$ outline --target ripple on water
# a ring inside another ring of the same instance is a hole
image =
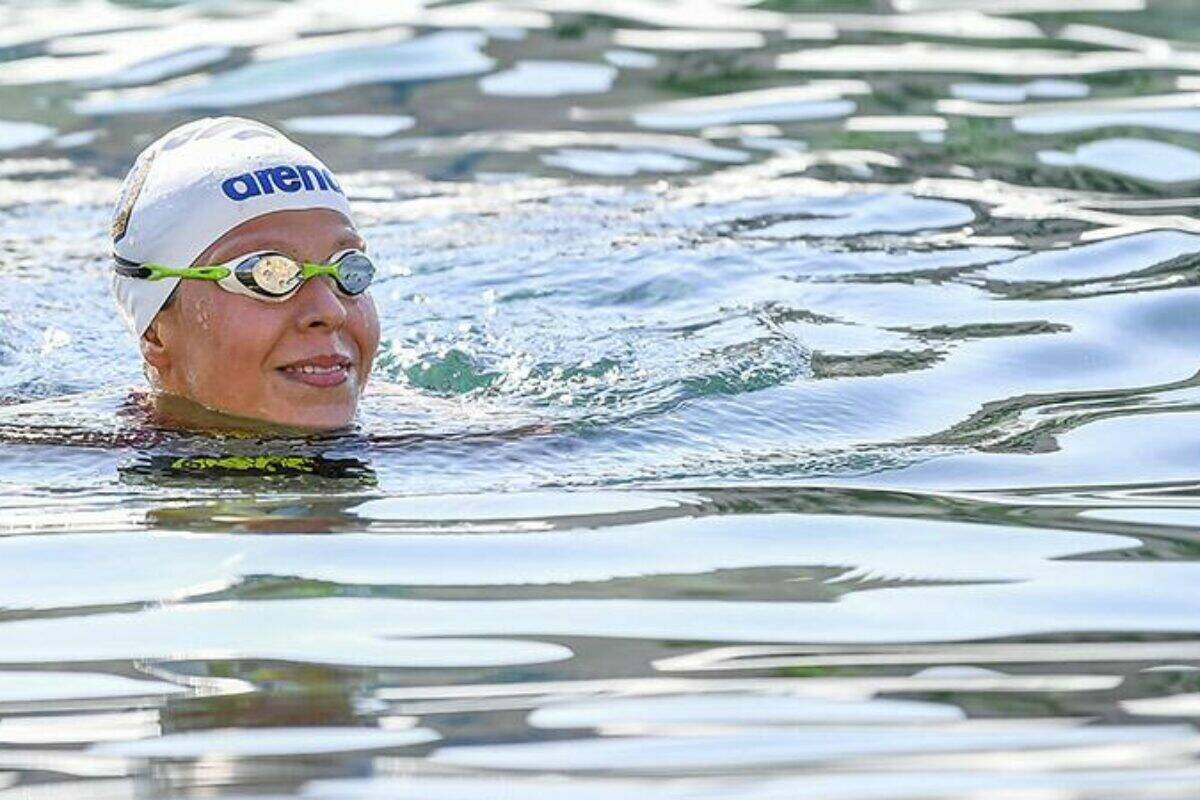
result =
[[[1090,92],[1090,85],[1080,81],[1041,79],[1020,84],[998,83],[956,83],[951,86],[952,97],[983,102],[1006,103],[1019,103],[1032,99],[1076,99],[1088,96]]]
[[[1200,132],[1200,111],[1193,109],[1177,109],[1165,108],[1142,111],[1113,111],[1081,109],[1077,111],[1055,113],[1050,111],[1018,116],[1013,119],[1013,126],[1018,132],[1046,135],[1073,133],[1110,128],[1128,127],[1186,132]]]
[[[975,213],[967,206],[954,202],[896,194],[880,194],[808,199],[791,203],[786,211],[781,208],[776,212],[797,217],[759,227],[753,226],[747,235],[751,237],[789,239],[813,236],[843,237],[877,233],[913,232],[928,229],[956,227],[967,224],[975,219]]]
[[[109,742],[93,745],[89,750],[97,755],[142,758],[179,759],[184,758],[296,756],[387,749],[427,743],[439,738],[435,732],[423,728],[391,729],[358,727],[316,726],[287,728],[283,727],[256,730],[234,729],[177,733],[126,742]]]
[[[750,123],[816,120],[845,117],[857,109],[856,102],[843,98],[849,94],[860,94],[869,91],[869,86],[859,81],[824,81],[802,86],[763,90],[668,102],[635,109],[631,115],[632,121],[640,127],[654,129],[698,129],[710,126]]]
[[[505,97],[556,97],[564,95],[591,94],[605,93],[610,89],[617,75],[617,69],[609,65],[562,61],[518,61],[512,69],[491,74],[479,80],[479,88],[484,94]]]
[[[144,5],[91,1],[0,6],[0,502],[0,797],[480,797],[501,793],[542,798],[956,798],[1008,794],[1084,798],[1189,796],[1197,784],[1196,418],[1196,179],[1196,17],[1188,3],[1123,0],[894,4],[638,0],[506,0],[464,3]],[[140,144],[191,115],[228,110],[276,124],[313,145],[340,174],[381,271],[375,291],[384,341],[357,429],[327,437],[169,431],[151,422],[135,348],[111,310],[104,232],[119,177]]]
[[[1180,183],[1200,180],[1200,153],[1180,146],[1140,139],[1115,138],[1101,140],[1082,145],[1072,153],[1048,150],[1039,152],[1038,156],[1042,163],[1054,166],[1082,166],[1158,183]]]
[[[431,757],[432,762],[463,767],[542,771],[652,771],[659,774],[805,764],[837,759],[853,760],[924,753],[968,753],[983,750],[1051,751],[1058,748],[1120,747],[1153,742],[1166,746],[1184,746],[1194,734],[1189,725],[1077,727],[1031,725],[1023,731],[965,724],[960,729],[941,730],[907,726],[884,726],[843,729],[827,726],[816,732],[799,729],[773,730],[744,730],[736,734],[644,737],[632,736],[576,742],[543,742],[515,745],[483,745],[439,748]]]
[[[94,95],[76,105],[77,113],[90,115],[164,112],[177,109],[232,108],[311,95],[371,83],[429,80],[475,74],[489,70],[494,62],[481,51],[487,38],[481,34],[466,32],[441,32],[398,43],[341,48],[256,61],[185,88],[160,90],[154,93]]]
[[[186,687],[161,681],[129,678],[123,676],[80,672],[28,672],[2,671],[0,675],[0,704],[10,704],[73,700],[86,700],[167,696],[188,692]]]
[[[630,177],[643,173],[679,173],[693,170],[698,167],[697,162],[671,154],[622,150],[610,151],[576,148],[565,148],[542,157],[543,163],[579,174],[609,177]]]
[[[284,120],[283,124],[287,129],[303,134],[332,135],[345,135],[369,137],[387,137],[411,128],[416,124],[414,118],[405,115],[364,114],[360,115],[328,115],[313,117],[295,117]]]
[[[29,147],[43,143],[55,136],[57,132],[54,128],[36,123],[0,120],[0,150],[14,150]]]

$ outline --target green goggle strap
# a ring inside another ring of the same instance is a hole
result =
[[[179,278],[218,281],[230,275],[231,269],[221,266],[209,266],[178,268],[155,264],[143,264],[129,270],[140,272],[136,277],[154,281],[169,278]],[[339,277],[338,265],[313,263],[301,263],[301,276],[304,280],[321,275],[328,275],[335,279]]]
[[[139,266],[144,273],[138,276],[148,280],[160,280],[173,277],[182,278],[210,280],[216,281],[224,278],[232,273],[228,268],[220,266],[212,266],[177,268],[154,264],[144,264]]]

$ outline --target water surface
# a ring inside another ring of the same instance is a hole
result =
[[[1148,798],[1192,796],[1200,782],[1200,472],[1196,189],[1200,188],[1200,14],[1184,0],[898,1],[502,0],[451,4],[55,2],[0,7],[0,458],[0,798],[674,798]],[[306,440],[164,430],[147,415],[139,358],[107,295],[107,217],[121,177],[142,145],[178,122],[215,112],[249,115],[282,127],[337,168],[383,272],[375,290],[385,338],[356,429]]]

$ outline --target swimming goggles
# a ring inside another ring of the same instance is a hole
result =
[[[338,253],[326,264],[298,262],[288,256],[272,251],[254,252],[220,265],[178,268],[154,264],[139,264],[114,255],[116,272],[122,276],[155,281],[170,278],[193,279],[214,281],[224,290],[271,302],[282,302],[293,296],[306,279],[322,275],[331,276],[341,292],[351,296],[359,295],[368,288],[375,274],[374,264],[367,255],[358,250],[346,250]]]

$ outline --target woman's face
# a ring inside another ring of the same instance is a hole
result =
[[[377,313],[369,291],[357,296],[343,295],[328,275],[305,280],[300,289],[285,302],[267,302],[229,292],[208,280],[182,280],[172,303],[160,312],[142,340],[143,355],[156,372],[160,389],[226,414],[284,425],[315,429],[334,429],[350,424],[371,368],[380,337]],[[299,261],[325,263],[339,251],[366,246],[348,219],[328,209],[277,211],[251,220],[226,233],[197,258],[195,265],[221,264],[256,251],[276,251]]]

